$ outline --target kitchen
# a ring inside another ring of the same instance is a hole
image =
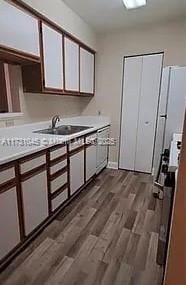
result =
[[[177,178],[178,159],[181,150],[176,147],[180,144],[184,120],[186,87],[185,83],[186,65],[185,48],[186,44],[185,27],[185,19],[186,7],[182,1],[156,1],[150,0],[133,9],[127,6],[127,1],[118,0],[89,2],[68,0],[43,1],[27,0],[23,1],[17,0],[12,1],[0,0],[0,79],[2,90],[0,101],[0,136],[1,140],[0,153],[0,230],[1,234],[0,247],[0,283],[5,284],[76,284],[154,284],[175,284],[175,280],[182,277],[180,264],[176,262],[178,241],[183,235],[176,236],[178,224],[177,211],[181,211],[179,198],[184,189],[184,178],[182,178],[185,160],[183,142],[177,184],[167,179],[170,172]],[[172,263],[177,265],[180,275],[174,272]],[[166,198],[165,188],[170,189],[171,197]],[[158,253],[162,254],[162,250],[165,257],[159,261]],[[162,153],[168,149],[168,160]],[[167,198],[169,207],[163,207]],[[179,284],[185,284],[181,278]]]

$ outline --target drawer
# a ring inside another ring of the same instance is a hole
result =
[[[69,144],[69,151],[75,150],[75,149],[79,148],[79,147],[84,145],[84,137],[82,138],[77,138],[76,140]]]
[[[52,166],[50,166],[50,175],[54,175],[53,174],[67,166],[67,159],[64,160]]]
[[[52,211],[54,211],[63,203],[68,199],[68,189],[66,189],[61,193],[56,197],[56,198],[51,201]]]
[[[61,156],[66,154],[67,153],[67,149],[66,144],[65,146],[57,148],[58,149],[50,150],[50,160],[53,160]]]
[[[46,154],[42,155],[38,157],[33,158],[25,162],[21,163],[20,164],[20,168],[21,174],[23,174],[44,164],[46,164],[46,155],[44,155]]]
[[[0,185],[9,181],[15,178],[15,169],[13,165],[12,167],[2,170],[0,170]]]
[[[51,193],[53,193],[63,186],[63,185],[67,183],[67,172],[64,173],[55,179],[51,181]]]

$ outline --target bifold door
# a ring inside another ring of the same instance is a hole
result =
[[[121,124],[120,147],[120,168],[124,169],[133,170],[135,169],[136,143],[136,139],[138,124],[138,114],[140,95],[141,78],[142,68],[142,57],[131,57],[125,59],[124,66],[124,73],[123,92],[122,109]]]
[[[162,60],[163,54],[155,54],[151,55],[131,57],[125,58],[124,67],[123,93],[122,106],[121,122],[120,145],[120,150],[119,167],[122,169],[134,170],[135,171],[151,173],[152,171],[152,165],[154,149],[154,145],[156,130],[156,126],[158,106],[159,101],[160,87],[162,68]]]

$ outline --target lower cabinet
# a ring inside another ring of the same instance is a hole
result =
[[[43,171],[29,178],[25,181],[21,182],[22,187],[23,203],[23,208],[25,227],[25,232],[27,236],[30,233],[45,220],[48,216],[48,202],[47,181],[47,174],[46,170]]]
[[[94,135],[88,136],[86,138],[86,142],[85,155],[86,159],[85,172],[85,180],[86,182],[96,174],[96,169],[97,159],[96,161],[97,155],[97,134],[92,134]]]
[[[84,147],[82,150],[77,153],[74,154],[70,156],[70,192],[72,196],[82,185],[83,187],[84,181]]]
[[[72,140],[68,147],[64,144],[49,148],[49,149],[21,158],[17,161],[0,166],[0,268],[1,266],[1,261],[6,262],[6,257],[14,249],[26,241],[28,236],[32,234],[37,229],[60,208],[73,194],[85,185],[97,172],[98,166],[102,167],[107,164],[107,159],[108,145],[97,145],[97,139],[108,139],[109,129],[106,128],[97,133],[81,137],[76,140]]]
[[[96,146],[91,146],[86,148],[86,182],[93,176],[95,175],[96,171]]]
[[[98,138],[97,145],[97,169],[96,173],[98,174],[103,168],[107,166],[108,160],[108,152],[109,148],[108,144],[109,132],[109,127],[107,127],[100,130],[98,130],[98,135],[97,140]]]
[[[69,196],[68,185],[69,187],[68,180],[68,169],[67,150],[67,146],[62,144],[51,148],[49,151],[49,170],[48,174],[49,182],[49,194],[50,214],[57,210],[62,204],[68,200]]]
[[[20,243],[20,235],[19,226],[18,209],[17,200],[16,187],[14,187],[1,193],[0,194],[0,260],[4,258],[10,251]]]

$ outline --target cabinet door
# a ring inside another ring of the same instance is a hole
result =
[[[31,54],[31,55],[40,56],[39,41],[39,31],[38,20],[29,14],[18,8],[12,4],[8,3],[7,1],[1,0],[0,3],[0,45],[18,50],[19,51]]]
[[[48,88],[52,88],[62,90],[63,88],[63,62],[62,43],[63,39],[61,34],[50,27],[44,24],[42,24],[43,42],[43,46],[44,68],[44,77],[45,87]]]
[[[109,135],[109,128],[106,128],[106,129],[98,131],[98,137],[97,154],[97,162],[98,166],[104,163],[105,161],[107,165],[108,153],[108,142],[107,142]]]
[[[15,187],[13,188],[6,191],[7,192],[0,193],[0,260],[8,254],[15,246],[19,244],[20,240],[19,224],[18,211],[17,200],[16,189]]]
[[[93,54],[86,50],[82,48],[80,48],[80,92],[93,94],[94,92],[94,54]]]
[[[79,90],[79,45],[70,39],[66,37],[64,38],[65,56],[65,89],[68,91],[74,91],[78,92]]]
[[[84,183],[84,150],[83,150],[79,152],[70,157],[70,191],[71,195],[77,191]]]
[[[25,228],[26,236],[30,233],[45,220],[48,216],[48,204],[47,183],[47,176],[46,171],[44,171],[34,176],[23,182],[22,183],[23,205],[24,214]]]
[[[94,174],[95,176],[96,170],[96,149],[97,149],[96,145],[92,145],[86,148],[86,167],[85,165],[86,169],[86,181],[88,181]]]

